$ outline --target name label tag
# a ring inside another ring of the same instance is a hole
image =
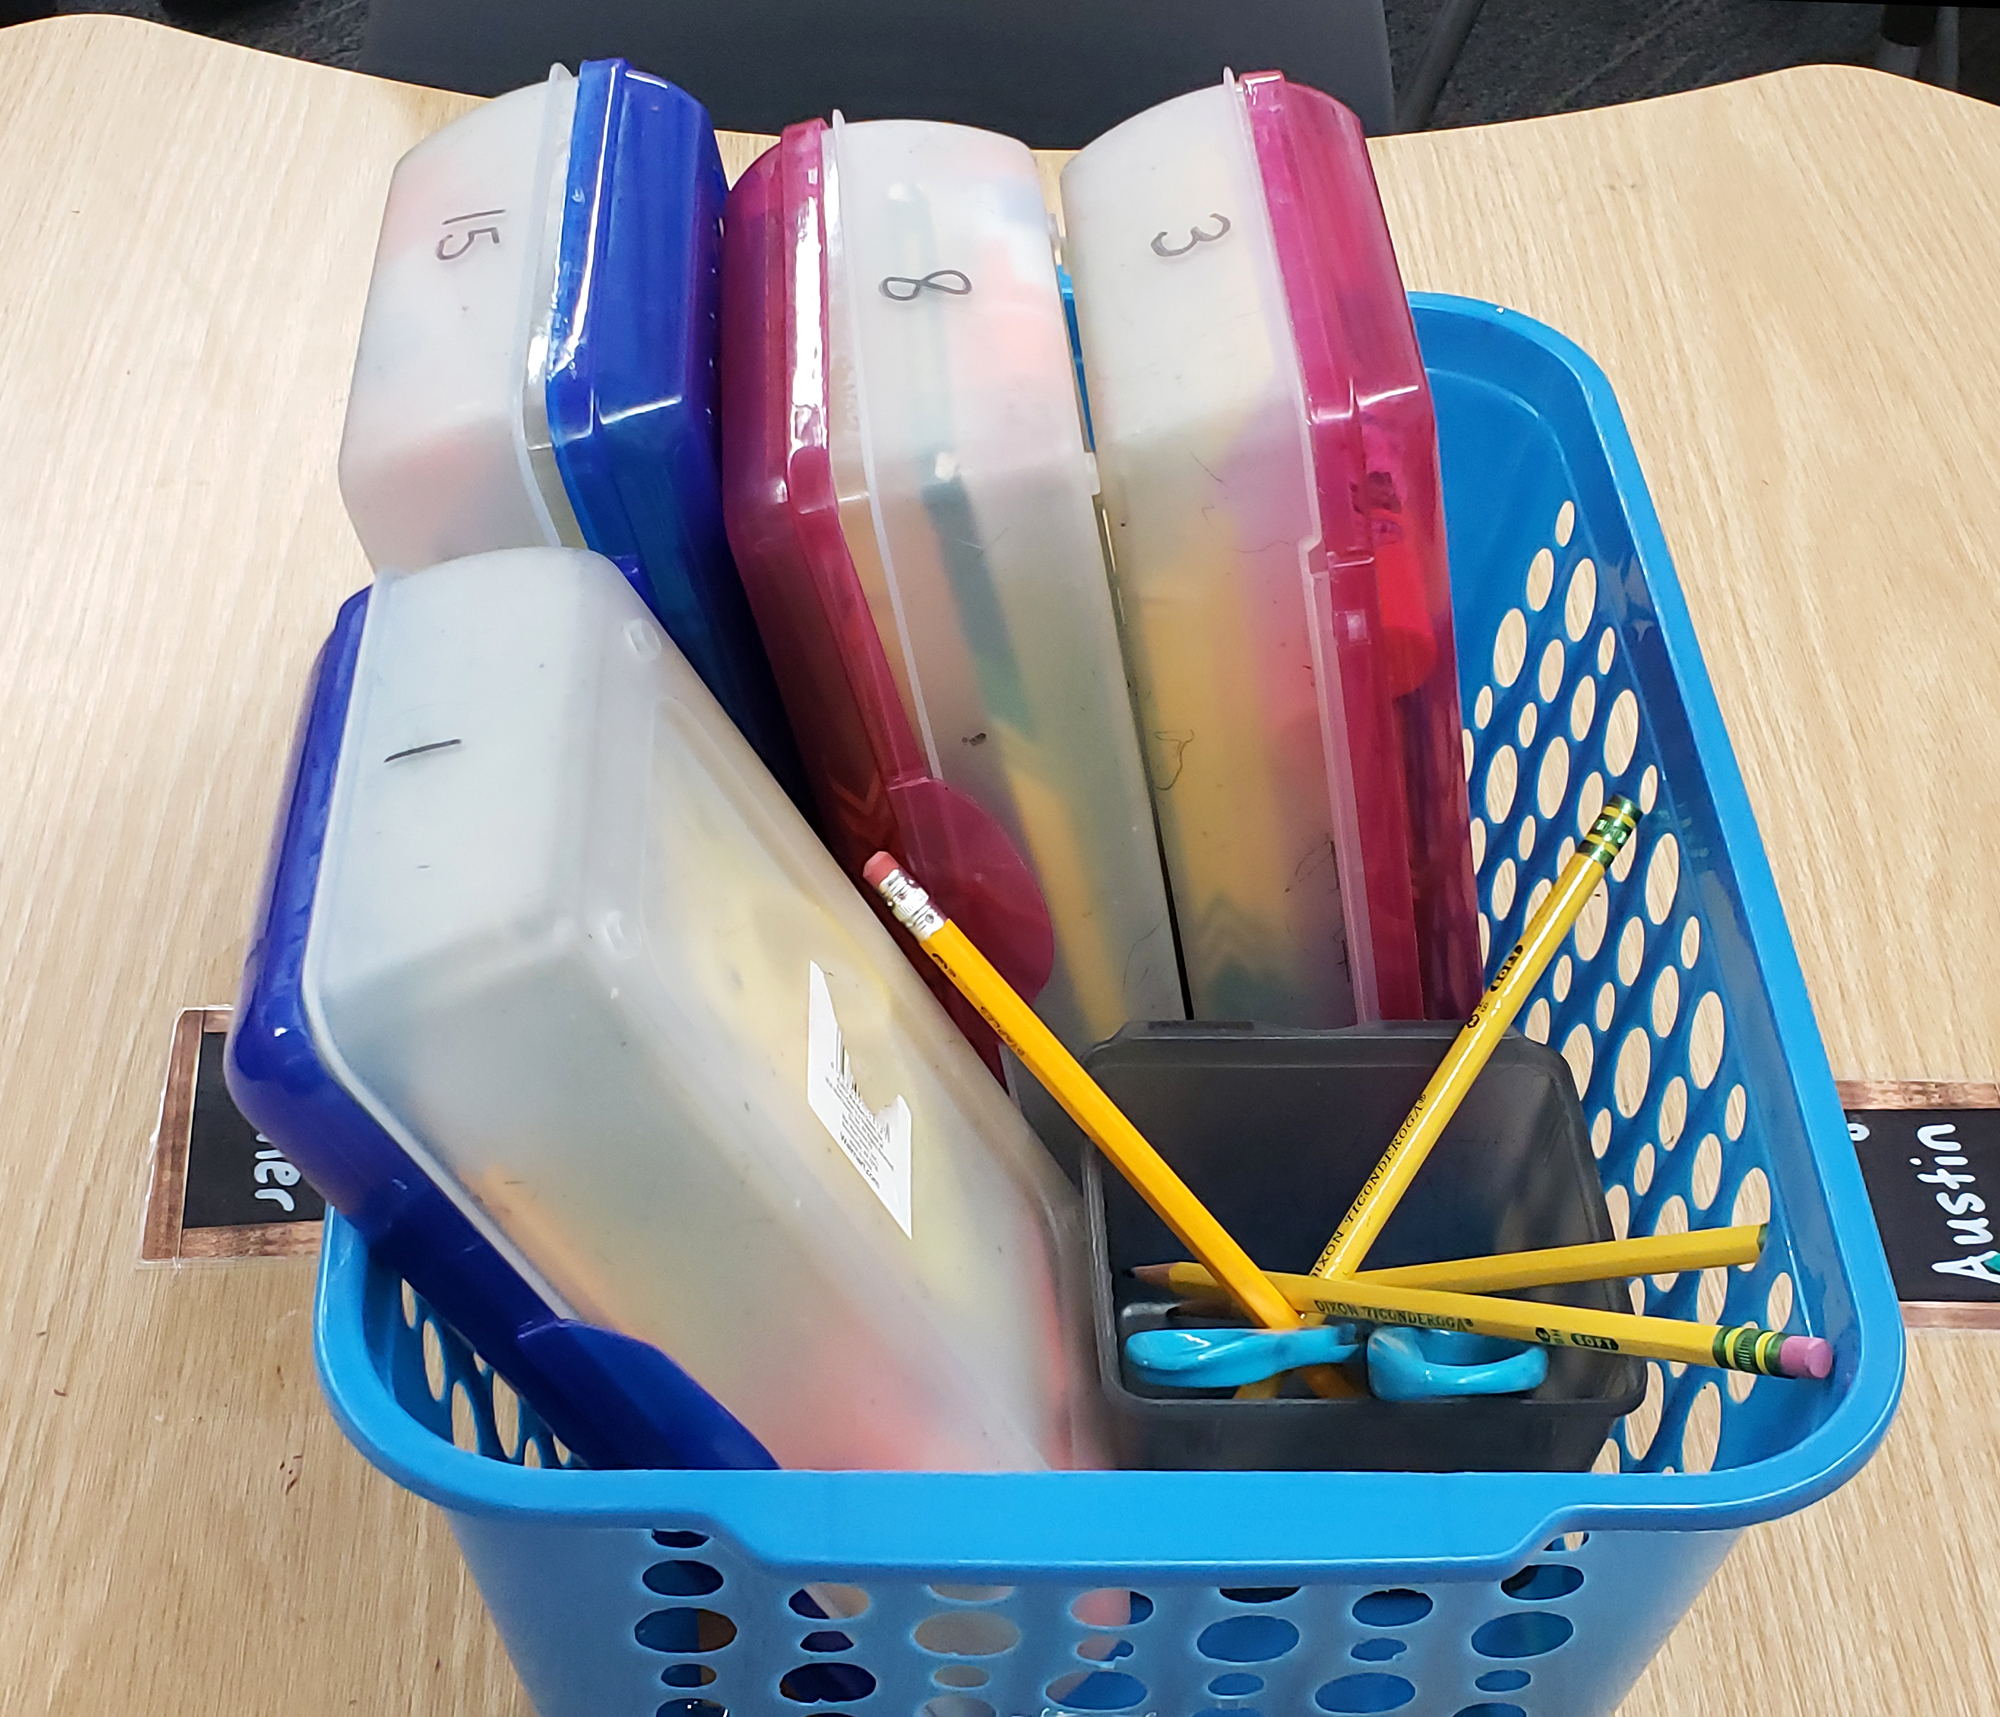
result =
[[[1840,1085],[1840,1094],[1907,1324],[2000,1328],[2000,1085],[1985,1083],[1861,1082]]]
[[[326,1204],[299,1170],[244,1118],[229,1095],[224,1074],[224,1051],[232,1010],[228,1008],[183,1009],[176,1022],[154,1147],[141,1257],[152,1262],[311,1255],[316,1251]]]

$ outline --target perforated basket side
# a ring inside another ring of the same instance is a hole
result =
[[[1878,1343],[1889,1406],[1900,1374],[1901,1325],[1790,945],[1755,923],[1769,874],[1644,489],[1615,485],[1615,464],[1569,458],[1580,442],[1564,419],[1588,412],[1595,369],[1563,364],[1559,338],[1502,310],[1416,299],[1437,395],[1455,565],[1478,569],[1455,589],[1482,940],[1490,963],[1508,950],[1609,793],[1626,793],[1644,813],[1637,833],[1522,1014],[1525,1033],[1559,1048],[1574,1070],[1619,1233],[1649,1234],[1773,1219],[1758,1264],[1633,1282],[1633,1309],[1668,1317],[1816,1332],[1836,1340],[1845,1379],[1858,1379],[1865,1349]],[[1799,1446],[1855,1393],[1651,1362],[1646,1397],[1600,1453],[1600,1471],[1692,1472],[1742,1467]]]
[[[896,1711],[918,1717],[1019,1717],[1044,1710],[1173,1714],[1424,1710],[1466,1717],[1576,1717],[1610,1710],[1725,1555],[1733,1533],[1572,1533],[1536,1548],[1505,1575],[1422,1580],[1391,1568],[1366,1579],[1297,1584],[1260,1571],[1203,1579],[1170,1569],[1117,1573],[1079,1568],[1060,1578],[1024,1576],[1012,1569],[770,1567],[706,1515],[669,1514],[654,1528],[574,1523],[552,1512],[545,1519],[454,1513],[451,1524],[540,1717],[723,1717],[729,1712],[810,1709],[825,1717]],[[565,1452],[451,1330],[387,1271],[368,1266],[368,1300],[386,1384],[421,1433],[489,1464],[554,1466]],[[334,1247],[353,1246],[352,1231],[336,1221]]]

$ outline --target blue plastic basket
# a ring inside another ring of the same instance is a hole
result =
[[[1563,1049],[1579,1074],[1615,1216],[1633,1232],[1770,1216],[1770,1243],[1757,1266],[1647,1281],[1634,1293],[1650,1312],[1812,1330],[1835,1344],[1834,1379],[1820,1386],[1652,1364],[1645,1404],[1621,1422],[1593,1472],[1572,1474],[1114,1473],[1027,1475],[556,1471],[564,1454],[504,1387],[330,1216],[316,1329],[321,1377],[337,1418],[375,1465],[443,1508],[542,1717],[718,1717],[722,1711],[1029,1717],[1048,1708],[1140,1714],[1420,1712],[1426,1717],[1549,1717],[1610,1711],[1746,1526],[1809,1504],[1851,1476],[1883,1436],[1901,1385],[1903,1341],[1898,1309],[1774,886],[1661,534],[1608,382],[1579,349],[1526,317],[1461,299],[1414,300],[1440,422],[1481,900],[1494,955],[1516,939],[1533,897],[1519,879],[1545,877],[1606,790],[1629,792],[1648,809],[1605,922],[1587,918],[1523,1015],[1525,1030]]]

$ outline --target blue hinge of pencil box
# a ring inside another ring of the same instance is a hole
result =
[[[355,1225],[378,1260],[395,1271],[543,1417],[551,1431],[591,1467],[775,1467],[773,1458],[733,1416],[665,1353],[629,1336],[559,1316],[323,1062],[304,1003],[303,966],[330,806],[368,600],[364,590],[346,601],[316,665],[295,745],[227,1052],[226,1073],[232,1097],[248,1120],[275,1143]]]

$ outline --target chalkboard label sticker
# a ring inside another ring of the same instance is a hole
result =
[[[212,1007],[184,1009],[176,1020],[153,1152],[141,1252],[142,1261],[153,1263],[306,1256],[317,1252],[325,1203],[288,1159],[244,1118],[229,1096],[224,1075],[224,1050],[232,1009]]]
[[[1883,1241],[1907,1326],[2000,1329],[2000,1084],[1870,1081],[1841,1083],[1837,1087]]]

